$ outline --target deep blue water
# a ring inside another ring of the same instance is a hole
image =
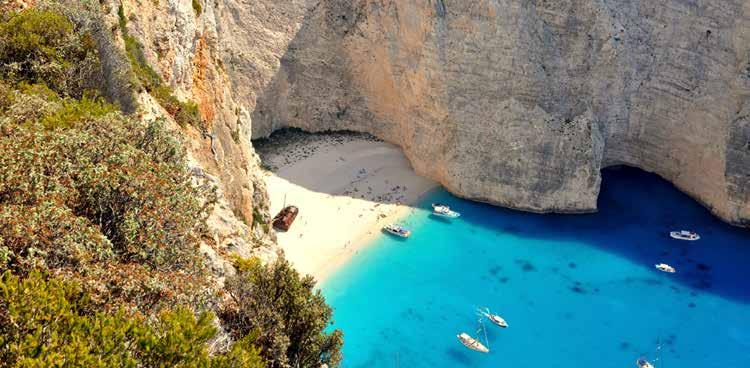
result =
[[[422,209],[403,221],[413,229],[413,236],[405,241],[383,235],[321,286],[334,311],[335,326],[345,330],[344,367],[547,367],[635,367],[634,361],[643,354],[652,360],[661,356],[655,367],[750,367],[750,231],[731,227],[714,218],[708,211],[657,176],[626,168],[605,171],[598,213],[587,215],[541,215],[524,213],[458,199],[441,190],[429,194],[419,205]],[[506,330],[485,322],[491,353],[483,354],[465,349],[455,337],[462,330],[476,336],[477,322],[474,308],[487,305],[511,324]],[[437,201],[446,202],[464,215],[459,220],[445,221],[429,216],[429,204]],[[697,230],[704,238],[695,243],[669,239],[668,230],[685,228]],[[660,273],[652,266],[661,261],[675,266],[677,274]]]

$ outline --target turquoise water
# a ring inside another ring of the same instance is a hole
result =
[[[422,209],[403,221],[413,229],[413,236],[405,241],[383,235],[321,286],[334,311],[335,325],[345,330],[344,367],[594,367],[633,367],[639,355],[655,360],[656,367],[750,367],[750,231],[726,226],[700,206],[657,177],[634,169],[606,170],[599,205],[601,212],[589,215],[537,215],[508,210],[458,199],[441,190],[429,194],[420,205]],[[465,349],[455,337],[462,330],[475,336],[478,324],[474,308],[486,305],[506,319],[511,326],[505,330],[485,322],[491,353],[483,354]],[[429,216],[429,204],[436,201],[446,202],[464,215],[458,220],[446,221]],[[696,229],[704,238],[697,242],[676,241],[668,237],[669,229]],[[659,273],[652,265],[661,261],[675,266],[677,274]]]

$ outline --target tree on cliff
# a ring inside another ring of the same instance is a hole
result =
[[[256,342],[264,358],[268,360],[270,367],[318,367],[324,362],[330,367],[338,366],[341,360],[341,347],[343,343],[343,333],[338,329],[328,333],[324,332],[331,322],[332,311],[325,301],[319,290],[314,291],[315,281],[309,276],[300,278],[299,274],[284,258],[270,265],[263,265],[256,259],[237,262],[238,274],[226,280],[225,288],[233,302],[220,314],[226,325],[236,336],[243,336],[255,331],[259,332]]]
[[[6,272],[0,279],[0,367],[202,367],[235,367],[262,368],[264,364],[250,338],[238,341],[227,352],[210,356],[207,342],[216,336],[217,330],[212,323],[214,315],[206,311],[196,317],[190,310],[182,308],[160,313],[156,319],[149,324],[144,317],[129,316],[123,313],[93,313],[89,297],[76,283],[52,279],[48,280],[36,270],[23,279]]]

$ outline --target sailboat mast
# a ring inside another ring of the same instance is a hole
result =
[[[480,326],[484,334],[485,338],[485,342],[488,349],[490,348],[488,339],[485,326],[484,325],[482,321],[482,318],[479,319],[480,325]]]
[[[660,338],[661,337],[657,338],[657,353],[656,351],[657,358],[656,358],[659,362],[659,366],[663,368],[664,364],[663,363],[661,353],[661,343]]]

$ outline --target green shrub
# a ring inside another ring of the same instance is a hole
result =
[[[64,100],[61,108],[41,118],[39,121],[41,125],[48,129],[63,128],[69,128],[78,123],[81,123],[95,119],[117,111],[117,108],[100,98],[94,99],[90,99],[85,97],[80,100],[68,99]]]
[[[0,79],[0,113],[5,112],[13,103],[13,91],[10,86],[9,86]]]
[[[242,367],[259,368],[264,366],[257,349],[252,346],[252,335],[234,344],[228,352],[210,356],[207,343],[217,334],[212,322],[215,316],[204,312],[197,317],[187,309],[179,308],[174,311],[164,311],[152,324],[140,317],[130,317],[121,312],[111,313],[94,313],[87,294],[75,283],[44,278],[39,272],[32,272],[24,280],[7,272],[0,279],[0,366],[45,367],[61,366],[72,367]]]
[[[45,84],[58,93],[80,98],[86,89],[95,88],[96,75],[100,74],[100,66],[94,39],[87,33],[79,33],[65,16],[51,11],[28,9],[0,21],[0,78],[12,84],[24,82]]]
[[[150,90],[151,94],[159,103],[175,120],[179,125],[184,127],[190,125],[197,127],[201,127],[202,121],[197,104],[190,102],[183,102],[178,100],[172,93],[171,89],[162,85],[159,85]]]
[[[202,12],[202,8],[201,4],[199,0],[192,0],[192,6],[196,15],[196,16],[200,16]]]
[[[198,251],[199,237],[211,205],[211,193],[194,187],[184,161],[184,151],[159,121],[145,126],[117,114],[111,114],[78,121],[67,129],[48,130],[41,121],[21,125],[12,119],[0,119],[0,244],[13,252],[6,267],[24,273],[41,264],[60,274],[79,280],[104,305],[113,299],[133,309],[148,312],[176,302],[201,303],[210,291],[204,276],[203,261]],[[96,254],[109,255],[104,263]]]
[[[324,332],[331,322],[332,310],[326,304],[320,291],[314,291],[315,281],[311,276],[301,277],[283,257],[271,265],[264,265],[256,260],[234,260],[238,270],[236,275],[227,279],[225,287],[231,298],[233,304],[226,306],[221,315],[226,327],[236,336],[243,336],[255,331],[259,332],[256,344],[261,350],[261,355],[268,361],[269,367],[317,367],[324,363],[332,367],[338,366],[341,359],[342,333],[339,329],[329,333]]]

